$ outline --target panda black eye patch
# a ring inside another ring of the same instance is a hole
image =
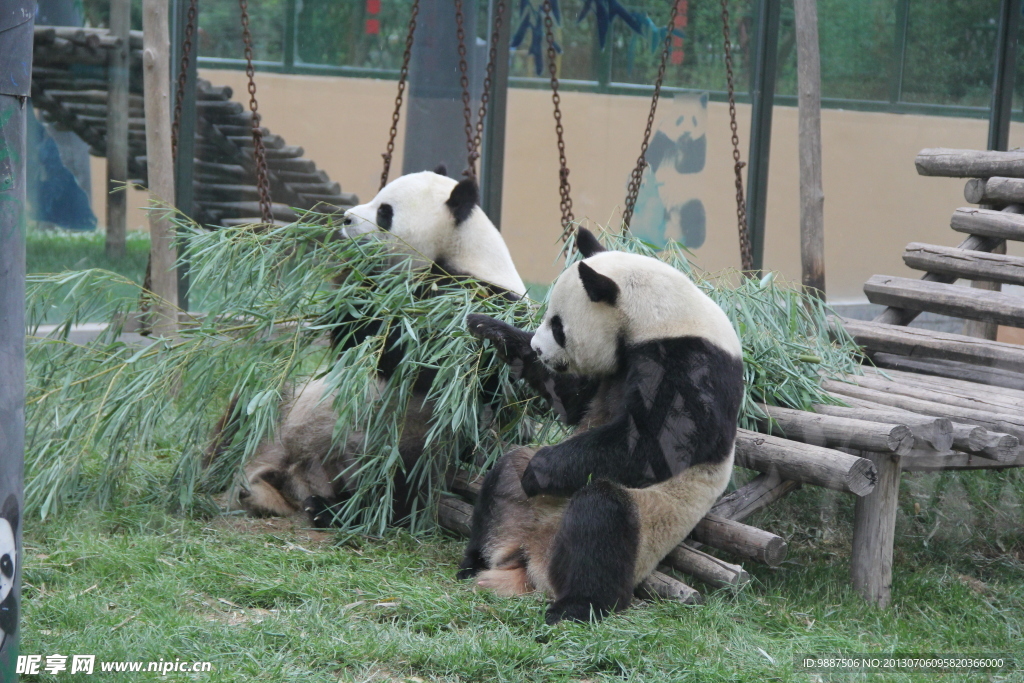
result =
[[[562,319],[558,315],[554,315],[550,321],[553,337],[557,344],[565,349],[566,339]]]
[[[14,573],[14,565],[10,554],[4,554],[0,559],[0,571],[8,578],[12,578]]]
[[[392,205],[383,202],[377,210],[376,219],[376,223],[379,228],[389,232],[392,226],[394,212]]]

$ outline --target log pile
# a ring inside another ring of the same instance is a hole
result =
[[[106,153],[107,97],[107,52],[120,46],[120,40],[106,29],[35,26],[32,101],[41,118],[61,130],[71,130],[89,145],[91,155],[103,157]],[[195,219],[203,225],[226,226],[260,222],[251,131],[251,113],[231,98],[233,93],[229,87],[218,87],[200,78],[197,85],[197,113],[194,180]],[[313,161],[305,158],[302,147],[287,145],[284,139],[263,127],[263,140],[266,147],[275,222],[286,223],[299,218],[294,208],[334,213],[358,204],[357,196],[342,191]],[[142,32],[130,32],[129,125],[128,170],[135,184],[147,185],[145,126],[143,106],[141,64]]]

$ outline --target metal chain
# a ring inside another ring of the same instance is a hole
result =
[[[250,96],[249,107],[252,114],[251,120],[256,170],[257,187],[262,220],[264,224],[273,224],[273,219],[269,177],[258,109],[254,76],[253,56],[247,4],[248,0],[239,0],[241,15],[242,33],[246,63],[246,72],[248,79],[248,91]]]
[[[742,170],[745,165],[740,159],[738,130],[734,92],[734,80],[729,21],[728,0],[721,0],[725,62],[727,78],[731,136],[732,141],[735,179],[738,227],[742,268],[743,272],[749,277],[754,277],[754,266],[744,198]]]
[[[172,159],[177,159],[178,141],[187,76],[193,44],[192,39],[195,31],[197,14],[197,6],[198,0],[191,0],[187,13],[187,19],[181,52],[181,58],[180,69],[178,74],[173,119],[171,131]]]
[[[645,155],[648,148],[668,59],[671,48],[674,26],[678,12],[679,2],[673,2],[668,22],[667,32],[664,41],[659,68],[655,82],[651,105],[640,153],[629,183],[622,221],[624,231],[629,229],[646,163]]]
[[[413,0],[408,30],[406,38],[404,55],[399,77],[398,87],[386,151],[382,155],[384,162],[381,176],[380,189],[384,188],[387,183],[394,151],[398,125],[407,81],[419,7],[419,0]]]
[[[457,35],[458,40],[459,66],[461,74],[462,99],[467,139],[467,174],[476,179],[476,162],[480,157],[480,149],[497,57],[497,48],[505,10],[505,0],[499,0],[496,7],[495,21],[490,38],[489,55],[477,118],[474,131],[470,106],[471,97],[469,87],[467,53],[463,23],[464,19],[462,0],[455,0]]]
[[[472,178],[476,177],[475,163],[476,159],[476,152],[474,145],[470,91],[469,86],[467,51],[465,40],[464,20],[462,0],[454,0],[459,59],[460,83],[462,90],[462,99],[467,151],[467,159],[468,167],[465,172]]]
[[[567,241],[573,226],[574,218],[570,193],[571,188],[568,180],[569,172],[565,153],[564,134],[561,118],[556,59],[556,52],[554,43],[552,9],[551,0],[544,0],[543,6],[547,45],[547,52],[552,93],[552,98],[560,166],[559,177],[560,206],[562,213],[562,233],[561,238],[563,242]]]

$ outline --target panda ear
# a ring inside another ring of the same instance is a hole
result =
[[[593,233],[586,228],[580,227],[577,229],[576,242],[576,247],[585,259],[595,254],[606,251]]]
[[[612,279],[597,272],[581,260],[578,267],[579,275],[588,296],[592,302],[603,302],[615,306],[620,291],[618,286]]]
[[[13,530],[17,531],[20,519],[19,511],[20,507],[18,499],[14,494],[10,494],[4,502],[0,515],[8,521]]]
[[[458,182],[452,191],[446,203],[453,215],[457,226],[467,219],[471,214],[473,209],[477,204],[479,200],[479,190],[475,179],[471,178],[467,178]]]
[[[447,176],[447,169],[446,165],[442,163],[435,167],[433,171],[436,174],[443,176]]]

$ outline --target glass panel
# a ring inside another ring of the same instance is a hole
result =
[[[412,4],[411,0],[384,0],[373,4],[365,0],[298,0],[296,47],[296,64],[343,66],[374,69],[398,70],[401,65]]]
[[[590,11],[586,17],[581,19],[579,15],[585,3],[581,0],[560,0],[561,24],[555,23],[553,32],[556,44],[562,49],[559,73],[559,78],[595,81],[599,80],[601,56],[596,47],[596,22],[594,12]],[[510,68],[510,77],[548,77],[546,33],[543,22],[543,0],[530,0],[526,2],[515,0],[505,0],[514,6],[512,30],[512,43],[520,39],[519,48],[514,51]]]
[[[200,33],[200,54],[205,57],[244,59],[240,10],[238,0],[207,0],[200,3],[199,25]],[[286,0],[248,0],[249,26],[252,38],[254,60],[268,62],[282,62],[283,52]]]
[[[819,38],[821,53],[822,97],[884,101],[889,99],[890,87],[898,65],[898,56],[894,51],[896,27],[896,6],[899,0],[860,0],[853,2],[846,0],[818,0]]]
[[[910,4],[906,60],[901,101],[908,102],[988,107],[990,103],[999,5],[999,0],[950,0],[943,2],[913,0]]]

